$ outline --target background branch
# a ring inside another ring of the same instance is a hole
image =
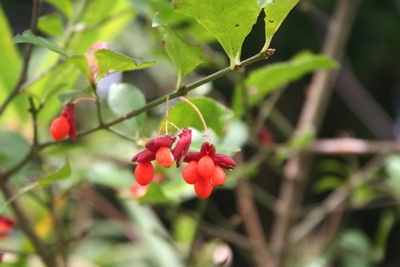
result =
[[[27,76],[28,68],[31,56],[32,50],[33,45],[29,43],[26,46],[24,56],[23,58],[22,69],[16,85],[15,86],[7,97],[3,104],[0,107],[0,117],[2,113],[3,113],[7,106],[11,101],[19,92],[21,88],[27,80]],[[30,29],[35,35],[37,32],[37,23],[40,12],[41,4],[42,4],[42,0],[34,0],[33,3],[33,8],[31,22]]]
[[[275,255],[275,259],[278,266],[281,266],[285,254],[288,250],[288,234],[294,222],[298,216],[296,215],[300,208],[300,205],[312,160],[309,153],[303,152],[299,152],[290,159],[285,166],[285,179],[282,183],[275,209],[276,215],[272,230],[272,245]],[[326,109],[331,93],[331,88],[338,72],[332,71],[329,72],[318,72],[314,74],[307,95],[306,101],[300,114],[299,120],[294,134],[294,138],[299,138],[305,131],[311,127],[318,129]],[[340,62],[344,52],[345,45],[347,41],[360,0],[349,1],[347,0],[340,0],[334,13],[329,23],[327,35],[323,44],[322,53]]]

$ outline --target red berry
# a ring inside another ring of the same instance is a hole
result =
[[[206,155],[205,155],[198,161],[197,168],[198,172],[202,177],[206,178],[210,178],[213,174],[215,165],[213,160],[210,156]]]
[[[207,198],[211,195],[213,188],[214,187],[210,184],[209,179],[203,178],[201,178],[198,182],[194,184],[194,188],[196,193],[198,197],[203,198]]]
[[[182,175],[186,183],[190,184],[194,184],[196,183],[202,178],[198,172],[197,169],[198,162],[196,161],[191,161],[189,164],[184,167],[182,171]]]
[[[133,184],[130,189],[131,191],[131,196],[136,199],[139,198],[140,198],[146,194],[148,189],[148,186],[142,186],[138,184]]]
[[[214,167],[214,172],[212,176],[210,178],[210,183],[214,186],[219,186],[224,184],[226,180],[226,175],[223,169],[218,165]]]
[[[67,118],[63,116],[62,116],[58,118],[54,119],[50,127],[50,132],[53,138],[57,141],[61,140],[67,136],[70,130],[70,126],[69,122]]]
[[[165,147],[160,147],[157,152],[156,155],[156,159],[157,163],[165,168],[169,168],[173,165],[174,161],[174,157],[169,148]]]
[[[144,186],[149,184],[152,180],[154,176],[155,172],[154,167],[151,162],[140,162],[137,166],[134,172],[136,179],[137,183],[140,185]]]

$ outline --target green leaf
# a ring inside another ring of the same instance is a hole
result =
[[[160,185],[160,184],[153,182],[149,184],[148,190],[146,194],[143,197],[139,198],[139,201],[145,203],[170,203],[171,201],[165,194],[163,190]]]
[[[21,136],[15,133],[11,132],[4,132],[0,131],[0,165],[6,170],[11,168],[20,162],[29,152],[29,145],[27,141]]]
[[[68,159],[63,166],[54,172],[47,175],[39,178],[38,181],[38,185],[41,186],[45,186],[57,181],[66,179],[67,178],[71,175],[71,169],[70,162]]]
[[[211,32],[221,45],[230,59],[230,67],[233,69],[235,65],[240,62],[240,56],[242,45],[246,37],[251,31],[253,24],[255,24],[260,11],[260,9],[256,1],[252,0],[220,0],[216,1],[212,0],[173,0],[174,6],[177,12],[193,17],[204,27]]]
[[[167,32],[164,36],[163,40],[163,44],[166,52],[172,61],[176,68],[178,72],[178,77],[177,88],[179,88],[181,84],[181,79],[186,75],[195,69],[198,65],[202,63],[202,59],[201,58],[203,54],[201,47],[198,45],[194,45],[190,44],[185,41],[172,29],[163,23],[157,13],[156,14],[153,20],[152,27],[156,27],[160,26],[164,28]]]
[[[38,20],[38,29],[44,33],[49,34],[47,35],[59,36],[64,34],[64,29],[62,20],[59,14],[57,13],[51,13],[40,17]]]
[[[68,20],[71,18],[73,9],[70,0],[44,0],[48,3],[53,5],[54,6],[63,13]]]
[[[114,188],[127,188],[134,183],[133,173],[126,168],[122,168],[110,163],[106,162],[99,162],[91,166],[87,174],[88,180],[93,183]]]
[[[248,103],[249,107],[253,106],[264,97],[289,83],[297,80],[306,74],[311,73],[317,70],[330,70],[339,67],[339,64],[334,60],[323,55],[314,55],[307,52],[303,52],[286,62],[281,62],[268,65],[263,68],[257,69],[251,72],[245,82],[245,86],[248,96]],[[235,93],[235,97],[233,101],[233,108],[238,115],[242,115],[244,111],[241,91]]]
[[[13,42],[14,44],[19,43],[30,43],[50,50],[70,59],[88,78],[90,75],[89,69],[87,61],[85,57],[81,55],[76,55],[70,54],[56,44],[46,39],[37,36],[33,34],[30,30],[25,30],[22,34],[18,34],[14,37]]]
[[[214,100],[215,99],[204,97],[197,97],[195,98],[191,98],[189,99],[200,111],[208,127],[213,129],[217,135],[221,137],[223,134],[225,126],[228,120],[233,117],[233,112],[229,109]],[[187,127],[193,127],[201,131],[205,129],[196,111],[188,103],[184,102],[179,102],[170,109],[169,114],[169,120],[175,124],[180,128]],[[171,127],[171,132],[175,129]]]
[[[58,98],[60,102],[64,105],[65,105],[72,102],[78,98],[83,96],[88,96],[88,94],[79,90],[68,90],[58,94]]]
[[[320,193],[335,189],[343,183],[343,181],[340,177],[333,175],[326,175],[320,178],[314,183],[313,190],[316,193]]]
[[[80,70],[88,79],[91,79],[91,74],[89,68],[88,62],[86,58],[84,56],[80,55],[73,55],[69,57],[68,56],[68,60],[74,63]]]
[[[269,47],[272,39],[274,35],[277,31],[286,17],[289,13],[300,0],[258,0],[261,7],[265,6],[264,11],[266,15],[265,19],[265,23],[266,41],[264,46],[261,52],[266,52]]]
[[[4,211],[8,204],[8,203],[2,200],[0,200],[0,214]]]
[[[176,246],[170,242],[172,239],[160,220],[151,207],[147,205],[140,205],[136,200],[130,200],[123,203],[128,215],[135,224],[140,234],[141,241],[146,247],[146,252],[148,252],[146,260],[148,266],[169,267],[173,266],[176,267],[188,266],[181,262],[181,256],[178,252]]]
[[[111,86],[108,97],[108,103],[113,112],[118,115],[122,116],[136,109],[143,107],[146,103],[145,97],[139,89],[132,85],[123,83],[118,83]],[[145,112],[139,115],[130,119],[124,121],[125,124],[136,131],[140,129],[145,121],[146,116]]]
[[[388,178],[387,182],[388,184],[390,189],[398,196],[400,196],[399,192],[400,190],[400,155],[396,154],[395,154],[388,156],[385,161],[385,165],[384,166],[386,174],[387,172]]]
[[[118,72],[135,70],[147,68],[152,66],[157,62],[153,61],[147,62],[132,58],[108,49],[101,49],[94,53],[99,66],[98,79],[104,77],[109,71]]]
[[[189,246],[192,244],[195,237],[197,224],[196,219],[185,214],[179,214],[174,220],[172,226],[174,237],[177,241],[187,246]]]
[[[66,57],[69,57],[73,55],[68,53],[67,52],[56,44],[44,38],[35,35],[29,30],[25,30],[22,34],[18,34],[14,37],[13,42],[13,44],[20,43],[30,43],[53,51]]]
[[[267,4],[272,2],[273,1],[275,0],[257,0],[258,6],[259,4],[260,9],[265,7]]]

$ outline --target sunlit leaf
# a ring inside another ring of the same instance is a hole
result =
[[[163,23],[157,13],[152,23],[152,27],[163,27],[167,32],[164,36],[163,40],[163,44],[166,52],[174,64],[178,72],[178,80],[177,87],[181,86],[181,78],[188,74],[198,66],[202,62],[201,58],[203,54],[201,47],[198,45],[194,45],[190,44],[185,41],[172,29]]]
[[[72,15],[72,5],[70,0],[45,0],[45,2],[46,2],[53,5],[54,6],[64,14],[67,19],[70,19]]]
[[[47,175],[39,178],[38,181],[39,186],[43,186],[48,185],[54,182],[68,178],[71,174],[71,169],[70,162],[68,159],[63,166],[54,172]]]
[[[71,61],[75,63],[78,68],[87,76],[89,76],[89,70],[87,62],[84,56],[80,55],[75,55],[68,53],[63,49],[56,44],[44,38],[34,35],[30,30],[26,30],[22,34],[18,34],[13,38],[13,43],[30,43],[50,50],[70,59]]]
[[[59,36],[64,34],[64,29],[62,20],[59,14],[57,13],[52,13],[41,16],[38,21],[38,29],[44,33],[48,34],[49,35]]]
[[[227,121],[233,117],[233,112],[229,109],[224,106],[213,99],[205,97],[198,97],[194,98],[189,99],[200,111],[208,127],[213,129],[218,136],[222,136],[224,132]],[[169,119],[180,128],[187,127],[193,127],[203,132],[204,127],[197,112],[187,103],[182,101],[178,103],[171,108],[169,112]],[[169,129],[174,130],[174,127]]]
[[[22,34],[18,34],[14,37],[13,42],[14,44],[19,43],[30,43],[41,47],[46,48],[62,55],[68,57],[72,56],[72,54],[67,53],[67,52],[56,44],[44,38],[35,35],[29,30],[25,30]]]
[[[264,11],[266,15],[265,20],[266,42],[261,52],[265,52],[269,48],[271,41],[274,35],[277,31],[286,17],[293,8],[300,0],[258,0],[261,7],[264,7]]]
[[[249,75],[245,81],[245,87],[247,91],[248,99],[247,99],[249,107],[254,106],[259,101],[269,94],[291,82],[296,81],[306,74],[319,70],[329,70],[337,68],[339,65],[336,61],[323,55],[315,55],[307,52],[303,52],[288,61],[271,64],[253,71]],[[237,114],[241,115],[244,111],[242,100],[243,98],[239,90],[235,95],[233,102],[234,109]]]
[[[230,65],[233,70],[236,63],[240,62],[240,57],[242,45],[246,36],[249,34],[259,15],[260,9],[256,1],[252,0],[221,0],[217,1],[211,0],[173,0],[173,4],[177,12],[190,16],[195,17],[198,22],[204,27],[211,32],[221,45],[230,59]]]
[[[111,50],[105,49],[100,49],[94,53],[99,67],[98,78],[101,78],[110,71],[114,72],[118,72],[135,70],[147,68],[152,66],[157,62],[151,61],[143,61],[129,57]]]
[[[118,83],[111,86],[108,97],[108,103],[111,108],[116,115],[122,116],[136,109],[143,107],[146,103],[145,97],[139,89],[132,85],[123,83]],[[144,122],[146,117],[145,112],[139,115],[130,119],[124,121],[125,124],[136,131],[140,129]]]

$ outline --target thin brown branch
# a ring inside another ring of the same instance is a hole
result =
[[[271,255],[267,249],[267,243],[257,209],[251,189],[246,180],[242,178],[237,182],[239,183],[236,190],[237,205],[238,211],[241,216],[244,223],[245,228],[250,240],[254,240],[256,243],[251,243],[251,249],[253,252],[253,258],[256,266],[260,267],[265,266],[274,266]],[[243,162],[243,158],[242,153],[238,153],[237,157],[235,158],[237,163]],[[258,247],[254,247],[255,244]]]
[[[26,46],[23,59],[22,68],[17,83],[10,93],[7,97],[3,104],[0,107],[0,117],[8,105],[12,100],[20,91],[21,88],[26,81],[27,79],[27,73],[30,60],[32,51],[33,44],[28,43]],[[30,29],[35,35],[37,31],[37,23],[39,15],[42,2],[42,0],[34,0],[33,3],[33,8],[31,22]]]
[[[298,214],[308,174],[311,166],[312,160],[309,153],[303,152],[299,152],[288,161],[285,167],[285,179],[282,183],[275,211],[276,215],[272,230],[272,243],[275,259],[278,266],[282,266],[286,254],[290,249],[290,245],[288,241],[288,234],[294,222],[298,218]],[[300,114],[299,120],[294,134],[294,138],[301,138],[302,133],[306,132],[310,128],[318,129],[325,113],[331,93],[331,89],[337,74],[336,70],[328,72],[317,72],[313,77],[309,89],[306,101]],[[342,58],[347,40],[349,35],[360,0],[349,1],[347,0],[340,0],[334,13],[329,22],[327,35],[322,50],[324,54],[335,59],[340,62]]]
[[[33,227],[33,223],[29,219],[19,204],[17,200],[10,203],[10,205],[15,215],[18,219],[18,222],[21,228],[28,238],[32,243],[36,251],[40,256],[45,264],[49,267],[56,267],[58,266],[54,257],[51,251],[42,241],[35,231]],[[13,196],[13,191],[8,181],[0,181],[0,186],[2,191],[4,195],[7,199]]]
[[[29,106],[30,106],[29,110],[32,116],[32,120],[33,136],[33,142],[32,146],[36,148],[38,144],[38,132],[37,121],[37,117],[38,109],[36,109],[36,107],[34,103],[33,98],[30,94],[28,97]]]
[[[396,140],[392,141],[379,141],[365,140],[354,138],[338,138],[336,139],[320,139],[313,142],[310,147],[307,148],[307,152],[318,154],[341,155],[359,155],[378,154],[382,154],[396,152],[400,152],[400,142]]]
[[[193,83],[186,86],[182,84],[182,89],[163,96],[156,99],[142,107],[134,110],[120,117],[105,123],[99,125],[91,129],[78,133],[76,137],[81,137],[85,135],[89,134],[102,129],[106,129],[112,126],[122,122],[126,120],[139,115],[167,101],[167,99],[171,100],[187,94],[188,92],[193,90],[202,85],[215,80],[224,76],[243,67],[247,66],[256,62],[267,59],[274,53],[275,49],[270,49],[265,53],[257,54],[239,63],[236,68],[232,70],[230,67],[228,67],[212,74]],[[57,142],[51,141],[40,144],[40,149],[51,145],[63,143],[67,141],[65,140]]]
[[[56,237],[56,242],[55,247],[58,253],[61,257],[61,261],[59,261],[61,267],[67,266],[67,250],[66,243],[64,239],[64,227],[62,219],[59,217],[57,209],[57,200],[55,196],[54,195],[53,188],[54,187],[50,186],[45,190],[47,190],[49,197],[50,201],[49,202],[51,215],[53,219],[54,226],[54,233]]]

